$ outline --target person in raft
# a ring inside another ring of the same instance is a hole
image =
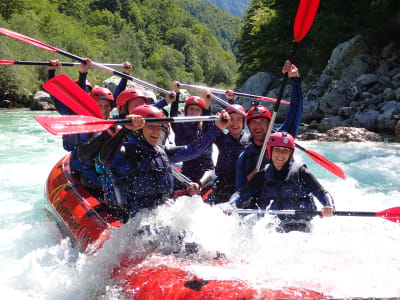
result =
[[[110,168],[118,205],[128,211],[131,217],[144,208],[152,209],[172,198],[174,191],[174,180],[171,170],[171,164],[178,162],[192,159],[201,154],[213,141],[218,134],[227,127],[230,116],[224,111],[218,114],[224,119],[215,122],[206,134],[189,145],[181,146],[174,146],[170,145],[162,146],[157,144],[162,131],[162,125],[155,123],[145,123],[144,118],[163,118],[164,115],[161,110],[153,106],[143,105],[135,108],[126,118],[132,120],[132,125],[125,125],[111,140],[104,144],[100,151],[100,161]]]
[[[271,113],[265,106],[253,106],[247,113],[246,120],[251,136],[251,142],[239,157],[236,168],[235,191],[239,189],[253,177],[256,172],[255,170],[259,155],[266,136],[269,124],[271,120]],[[299,72],[296,66],[289,61],[286,61],[282,69],[282,73],[288,73],[292,87],[291,92],[290,106],[285,121],[277,131],[286,131],[295,137],[301,120],[303,104],[303,98]],[[261,168],[268,162],[267,158],[265,155],[261,164]]]
[[[214,164],[212,158],[212,145],[210,144],[208,148],[197,157],[194,159],[183,162],[181,170],[182,174],[183,174],[198,184],[200,188],[188,194],[199,194],[212,184],[215,173],[214,168]],[[192,122],[190,123],[173,123],[171,126],[175,134],[175,145],[186,145],[191,143],[206,134],[212,126],[212,122]],[[198,96],[191,96],[185,101],[184,110],[184,116],[192,116],[211,115],[211,94],[206,92],[203,95],[204,99]],[[176,81],[173,83],[177,98],[176,103],[179,102],[180,88],[179,89],[180,83]],[[177,116],[177,104],[171,106],[171,117]]]
[[[78,180],[80,180],[81,172],[83,168],[83,163],[79,159],[77,154],[78,148],[80,144],[87,141],[88,135],[86,134],[76,134],[72,135],[63,135],[63,147],[66,151],[71,152],[70,161],[70,167],[71,171]],[[80,65],[78,84],[83,90],[87,92],[87,87],[92,85],[87,81],[86,77],[91,64],[91,60],[85,57],[85,63],[82,62]],[[55,97],[51,96],[55,106],[56,110],[62,115],[76,115],[76,113],[57,99]],[[51,64],[48,68],[48,78],[49,80],[55,77],[56,70],[60,68],[61,65],[58,59],[54,60],[50,60],[50,64]]]
[[[217,177],[213,186],[213,191],[205,201],[206,203],[215,204],[225,202],[235,191],[236,164],[239,156],[250,142],[250,134],[244,132],[245,121],[245,117],[236,111],[230,108],[225,109],[230,115],[231,119],[228,126],[228,133],[221,133],[214,142],[218,149],[218,157],[215,169],[215,172]],[[243,107],[238,104],[231,104],[234,107],[245,115],[246,113]]]
[[[334,202],[329,192],[325,190],[304,164],[299,163],[294,160],[293,155],[295,148],[294,139],[288,132],[278,132],[271,135],[267,145],[267,155],[270,162],[266,164],[265,168],[254,176],[250,181],[231,197],[229,204],[239,208],[255,208],[277,210],[301,210],[314,211],[317,209],[313,196],[323,205],[321,212],[321,217],[329,217],[333,215],[334,207]],[[280,225],[278,228],[284,232],[294,231],[293,230],[309,232],[311,228],[309,222],[313,217],[307,216],[279,215]],[[260,192],[261,196],[256,198],[251,198],[256,192]]]

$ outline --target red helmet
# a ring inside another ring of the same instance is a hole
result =
[[[142,116],[144,118],[164,118],[164,114],[161,110],[156,107],[152,105],[141,105],[134,108],[133,113],[133,114]]]
[[[100,100],[108,100],[113,102],[114,100],[112,92],[108,89],[104,87],[96,87],[91,91],[90,95],[96,102]]]
[[[230,105],[232,106],[244,114],[242,115],[245,116],[246,114],[245,109],[243,108],[244,107],[238,104],[234,104]],[[238,112],[229,107],[227,107],[226,110],[229,114],[233,113],[237,112],[236,113]]]
[[[89,92],[93,90],[93,87],[92,83],[88,80],[86,80],[86,87],[90,88]],[[79,79],[74,80],[75,83],[77,84],[79,83]]]
[[[260,118],[266,118],[270,120],[271,120],[271,115],[270,111],[266,107],[259,105],[257,106],[255,106],[251,107],[247,113],[246,120],[247,124],[251,119]]]
[[[203,99],[201,97],[197,96],[192,96],[188,98],[185,103],[184,109],[185,115],[188,107],[188,106],[192,105],[196,105],[200,107],[204,110],[205,108],[205,103]]]
[[[141,90],[133,88],[129,88],[131,89],[127,89],[120,93],[116,101],[116,106],[119,112],[121,112],[121,108],[125,106],[129,101],[137,98],[141,98],[145,101],[146,99],[145,94]]]
[[[271,135],[267,144],[267,155],[269,160],[271,160],[272,148],[273,147],[284,147],[289,148],[293,150],[292,153],[293,154],[295,147],[294,138],[289,133],[285,132],[278,132],[271,134]]]

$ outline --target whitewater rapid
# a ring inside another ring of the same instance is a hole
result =
[[[135,255],[147,250],[149,245],[158,243],[157,249],[165,253],[178,247],[175,237],[185,230],[185,242],[196,242],[199,246],[199,253],[190,257],[191,263],[185,268],[194,274],[205,279],[241,279],[256,287],[269,287],[274,288],[288,286],[311,289],[336,298],[363,297],[400,297],[400,257],[400,225],[380,218],[350,217],[314,218],[312,234],[295,232],[280,234],[274,229],[275,217],[267,216],[260,218],[253,216],[242,217],[225,215],[219,208],[205,205],[199,197],[181,197],[174,204],[162,206],[150,213],[144,213],[115,231],[96,257],[90,257],[72,248],[69,240],[62,237],[56,225],[47,218],[45,211],[44,184],[52,167],[65,154],[60,137],[49,135],[33,118],[34,112],[23,110],[0,110],[0,261],[2,268],[0,274],[0,291],[3,299],[120,299],[119,291],[113,285],[108,276],[121,253],[129,252]],[[303,153],[296,151],[295,158],[305,163],[334,197],[337,210],[379,211],[400,205],[400,186],[398,176],[400,172],[400,146],[396,144],[372,143],[333,143],[299,142],[303,147],[320,153],[343,168],[346,175],[345,181],[336,177],[315,163]],[[231,263],[226,268],[201,262],[222,252]],[[159,254],[148,254],[145,264],[157,264],[165,258]],[[154,229],[149,235],[138,235],[138,229],[144,226]],[[169,228],[170,238],[162,238],[159,228]]]

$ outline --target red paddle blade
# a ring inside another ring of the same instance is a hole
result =
[[[5,28],[0,27],[0,33],[9,37],[28,43],[40,48],[53,52],[57,53],[59,50],[55,48],[45,44],[41,42],[24,35],[21,34],[10,30]]]
[[[16,61],[10,60],[0,60],[0,65],[14,65],[14,62]]]
[[[400,223],[400,207],[393,207],[376,213],[377,218],[378,217],[381,217],[385,219],[396,223]]]
[[[320,1],[318,0],[301,0],[299,5],[294,24],[294,37],[296,42],[299,43],[308,32],[312,26]]]
[[[274,104],[277,100],[273,98],[261,96],[257,96],[256,99],[259,100],[263,101],[274,102]],[[281,100],[281,103],[286,104],[290,104],[290,102],[285,100]]]
[[[338,166],[321,155],[311,150],[307,150],[307,148],[304,152],[310,156],[313,160],[337,176],[343,179],[345,179],[345,175],[342,169]]]
[[[84,116],[55,116],[39,115],[35,115],[34,118],[49,132],[54,135],[62,135],[79,134],[97,132],[104,131],[113,126],[114,122],[113,120],[105,120],[92,117]]]
[[[93,116],[99,118],[103,118],[100,108],[95,100],[92,98],[90,96],[65,74],[60,74],[43,84],[43,88],[57,99],[63,103],[77,114],[85,116]]]

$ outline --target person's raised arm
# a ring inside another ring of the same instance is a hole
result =
[[[277,131],[285,131],[289,133],[294,137],[297,135],[297,132],[300,125],[302,115],[303,105],[303,96],[301,86],[300,75],[297,67],[287,60],[284,65],[282,69],[282,73],[288,73],[288,76],[291,80],[291,97],[289,110],[286,117],[285,121],[282,125]]]

